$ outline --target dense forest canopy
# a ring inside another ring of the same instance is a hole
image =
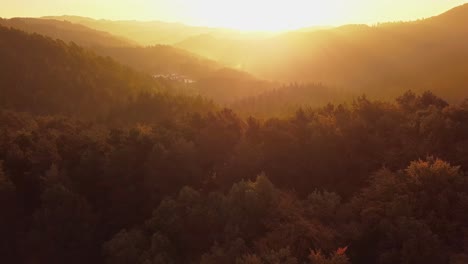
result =
[[[400,48],[428,56],[424,62],[408,56],[422,67],[420,73],[439,71],[427,77],[438,78],[452,88],[432,91],[433,86],[416,78],[408,80],[415,91],[389,90],[390,80],[374,74],[376,86],[384,99],[378,100],[320,81],[282,85],[258,79],[248,73],[228,68],[170,46],[136,47],[91,47],[74,38],[59,40],[69,29],[59,30],[59,36],[45,36],[12,28],[0,27],[0,263],[187,264],[284,264],[388,264],[393,263],[468,264],[468,95],[460,78],[465,69],[463,33],[457,43],[453,31],[437,30],[438,26],[454,17],[464,18],[463,7],[439,17],[407,24],[385,24],[374,28],[355,26],[320,32],[300,31],[291,34],[331,35],[342,30],[339,40],[353,31],[354,37],[374,39],[375,32],[408,30],[405,38],[386,43],[390,50],[380,53],[385,58],[397,55]],[[421,35],[414,33],[429,23],[435,24],[427,34],[445,32],[446,37],[429,48],[419,42]],[[197,81],[188,83],[153,74],[163,70],[191,72]],[[376,73],[369,64],[351,64],[345,67],[356,71],[335,77],[358,76],[360,70]],[[442,58],[441,47],[458,58],[446,57],[438,66],[430,63],[433,58]],[[81,33],[91,39],[109,36],[86,29]],[[320,74],[321,67],[308,69],[309,75]],[[330,65],[350,58],[337,56]],[[322,40],[332,48],[331,37]],[[381,74],[395,74],[385,67]],[[358,45],[363,53],[367,42]],[[387,95],[399,93],[393,100]],[[338,40],[337,45],[350,46]],[[292,70],[286,63],[284,71]]]
[[[228,105],[240,115],[245,117],[254,116],[258,118],[287,117],[294,115],[298,108],[318,108],[329,103],[340,103],[349,102],[358,97],[353,93],[342,88],[334,87],[318,83],[300,84],[296,83],[292,83],[287,85],[283,85],[276,88],[266,90],[256,95],[237,99]]]
[[[292,118],[260,121],[252,118],[244,120],[227,110],[200,115],[194,114],[164,122],[148,123],[116,128],[71,119],[67,117],[42,116],[6,111],[1,111],[0,150],[2,211],[9,212],[1,219],[5,243],[1,245],[2,258],[8,263],[35,261],[55,263],[306,263],[465,263],[467,259],[468,179],[465,173],[468,163],[468,104],[450,105],[430,93],[419,95],[407,93],[391,104],[361,98],[352,105],[330,105],[317,111],[300,111]]]

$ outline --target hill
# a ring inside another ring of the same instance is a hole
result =
[[[14,28],[31,33],[36,33],[48,36],[54,39],[60,39],[66,42],[72,41],[83,46],[99,46],[114,47],[137,46],[136,42],[122,37],[119,37],[103,31],[98,31],[79,24],[75,24],[70,22],[48,19],[26,18],[13,18],[11,19],[0,19],[0,25]]]
[[[365,93],[369,95],[382,98],[393,97],[408,89],[419,91],[429,89],[452,101],[468,95],[466,72],[468,65],[468,4],[431,18],[411,22],[387,23],[373,26],[361,25],[352,25],[311,32],[291,32],[264,40],[243,43],[243,45],[224,39],[197,39],[181,42],[177,46],[212,58],[231,66],[240,65],[242,70],[252,73],[258,77],[277,81],[319,82],[334,86],[342,87],[356,94]],[[213,46],[222,47],[224,50],[213,50]]]
[[[18,30],[0,27],[0,75],[0,108],[30,112],[37,114],[62,114],[80,118],[95,119],[110,118],[114,115],[120,120],[137,121],[131,118],[132,111],[136,111],[137,118],[157,120],[159,117],[164,118],[173,115],[183,114],[190,110],[195,112],[198,105],[203,110],[210,107],[199,99],[174,95],[172,91],[177,87],[176,83],[165,80],[156,80],[151,76],[138,72],[120,64],[108,57],[101,57],[73,43],[67,44],[59,40],[55,40],[35,34],[28,34]]]
[[[114,48],[102,47],[92,48],[99,54],[105,56],[109,56],[120,62],[133,68],[151,75],[164,79],[176,79],[186,87],[186,92],[191,92],[195,94],[199,94],[221,104],[229,103],[234,101],[263,93],[277,86],[277,84],[259,79],[245,72],[225,67],[217,63],[181,49],[165,45],[158,45],[147,47],[128,47]]]
[[[44,35],[56,39],[60,39],[67,42],[72,41],[89,49],[102,56],[109,57],[124,65],[153,76],[162,76],[161,81],[174,78],[183,81],[178,83],[182,91],[194,95],[199,94],[223,104],[238,99],[260,94],[274,85],[255,78],[244,72],[226,69],[218,63],[181,49],[167,45],[157,45],[145,47],[138,46],[129,42],[121,41],[119,37],[115,37],[107,33],[93,30],[82,25],[64,21],[42,19],[16,18],[17,19],[4,20],[0,22],[10,27]],[[183,80],[189,80],[190,84],[185,84]]]
[[[149,47],[140,47],[134,41],[128,40],[123,37],[113,35],[109,33],[92,29],[80,24],[76,24],[66,21],[62,21],[51,19],[19,18],[12,19],[0,19],[0,25],[17,29],[30,33],[35,33],[47,36],[54,39],[59,39],[65,42],[73,42],[81,46],[91,49],[100,55],[105,56],[109,56],[118,61],[139,70],[147,72],[149,74],[166,74],[171,73],[184,74],[194,78],[200,75],[204,75],[222,66],[192,53],[165,45],[157,45]]]

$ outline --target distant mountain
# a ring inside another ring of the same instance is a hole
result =
[[[182,41],[188,38],[204,34],[209,34],[214,36],[241,39],[245,39],[270,36],[272,33],[253,32],[247,33],[236,30],[216,28],[190,26],[179,23],[170,23],[158,21],[124,21],[98,20],[86,17],[72,16],[51,16],[43,18],[48,19],[62,20],[84,25],[94,29],[105,31],[114,34],[126,37],[146,46],[160,44],[174,44]]]
[[[259,36],[250,38],[236,38],[235,36],[225,35],[227,36],[212,34],[198,34],[200,35],[193,36],[175,44],[174,46],[187,50],[213,60],[216,60],[223,63],[227,66],[241,69],[245,66],[241,63],[249,58],[252,47],[260,47],[265,43],[269,42],[272,36],[269,38]],[[312,27],[304,28],[289,32],[290,34],[307,32],[308,33],[328,29],[331,27]]]
[[[109,33],[92,29],[82,25],[69,22],[50,19],[20,18],[12,19],[0,19],[0,25],[17,29],[31,33],[35,33],[62,40],[66,42],[74,42],[79,45],[89,48],[93,50],[100,55],[105,56],[109,56],[124,64],[152,75],[157,74],[167,74],[174,73],[188,75],[192,78],[206,75],[214,70],[221,68],[221,66],[213,61],[208,60],[187,51],[165,45],[157,45],[149,47],[142,47],[134,42],[123,37],[112,35]]]
[[[468,71],[468,5],[464,5],[435,17],[411,22],[385,23],[374,26],[360,25],[351,25],[330,29],[307,32],[290,32],[267,39],[240,43],[231,40],[216,38],[191,39],[180,43],[176,46],[217,60],[226,65],[239,68],[262,78],[286,82],[296,81],[301,82],[318,82],[345,88],[357,94],[365,93],[377,97],[393,97],[411,88],[416,91],[431,90],[449,100],[456,100],[468,96]]]
[[[92,29],[82,25],[69,22],[49,19],[25,18],[13,18],[11,19],[0,19],[0,25],[14,28],[31,33],[36,33],[48,36],[55,39],[60,39],[67,42],[72,41],[80,45],[87,46],[99,46],[114,47],[135,46],[139,44],[131,40],[113,35],[109,33]]]

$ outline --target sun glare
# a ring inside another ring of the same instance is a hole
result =
[[[407,21],[426,17],[438,14],[455,6],[466,2],[466,0],[452,0],[448,1],[436,0],[327,0],[71,0],[67,1],[49,0],[18,0],[12,1],[2,0],[5,2],[0,9],[0,17],[37,17],[51,15],[76,15],[100,19],[119,20],[129,20],[179,22],[184,24],[201,26],[230,28],[251,31],[280,31],[317,26],[337,26],[350,23],[369,24],[391,21]]]
[[[198,13],[203,15],[194,22],[201,25],[208,25],[252,31],[281,31],[316,25],[333,25],[339,23],[342,16],[343,5],[338,5],[336,0],[331,0],[324,2],[320,2],[313,0],[298,0],[282,1],[260,0],[254,1],[244,0],[232,1],[204,0],[202,4],[198,3],[197,9]]]

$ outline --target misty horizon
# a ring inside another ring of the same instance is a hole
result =
[[[462,0],[442,1],[426,1],[424,7],[420,9],[419,0],[395,2],[390,5],[382,4],[378,1],[373,2],[370,9],[368,0],[356,0],[340,2],[342,0],[334,0],[329,4],[310,2],[299,0],[287,4],[271,2],[269,4],[276,7],[270,13],[266,12],[266,3],[260,0],[241,2],[235,4],[228,1],[199,0],[191,2],[180,0],[170,3],[164,1],[153,3],[140,0],[140,8],[126,1],[107,2],[107,0],[101,0],[92,4],[85,1],[79,5],[72,3],[58,7],[54,11],[54,4],[46,2],[31,5],[24,0],[13,3],[6,3],[0,16],[5,18],[22,17],[28,17],[61,16],[65,15],[78,16],[100,20],[153,22],[158,21],[168,23],[174,23],[200,27],[222,28],[246,31],[286,31],[295,30],[307,27],[324,26],[338,26],[350,24],[361,24],[372,25],[380,23],[411,21],[437,16],[445,11],[468,2]],[[238,19],[226,13],[239,12],[247,24],[243,26],[235,23]],[[404,12],[400,11],[405,5],[407,10]],[[89,14],[90,10],[95,10],[94,15]],[[280,23],[274,23],[278,19],[284,20]],[[113,11],[107,12],[111,6]],[[147,14],[142,18],[142,13]],[[276,24],[273,28],[270,24]],[[134,15],[127,15],[134,12]],[[35,6],[35,10],[30,8]],[[154,8],[154,13],[150,12]],[[328,17],[333,17],[332,21]]]

